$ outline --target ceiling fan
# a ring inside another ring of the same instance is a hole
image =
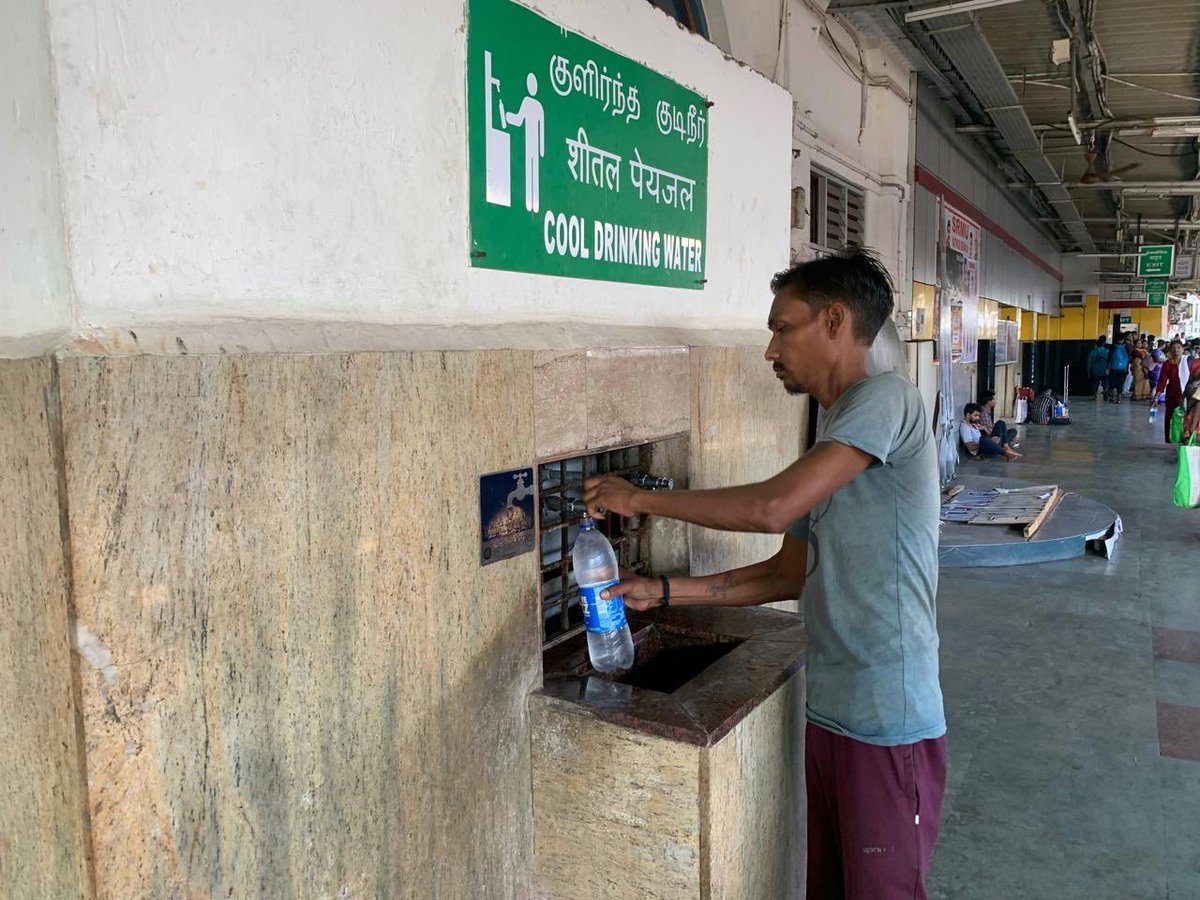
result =
[[[1135,162],[1101,173],[1097,172],[1095,165],[1097,154],[1095,150],[1090,148],[1084,151],[1088,166],[1079,181],[1084,184],[1093,184],[1116,181],[1120,181],[1121,175],[1136,169],[1142,164]]]

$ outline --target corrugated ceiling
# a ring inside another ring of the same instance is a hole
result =
[[[1112,117],[1124,119],[1200,115],[1200,0],[1098,0],[1090,5],[1094,32],[1106,66],[1105,95]],[[1043,146],[1051,163],[1066,181],[1078,181],[1087,170],[1083,149],[1075,144],[1065,123],[1071,106],[1070,65],[1055,66],[1050,59],[1050,42],[1067,34],[1052,3],[1023,2],[980,11],[976,18],[1034,125],[1058,126],[1044,133]],[[1109,145],[1109,170],[1123,170],[1118,177],[1138,181],[1180,181],[1193,179],[1197,173],[1196,145],[1194,139],[1127,135]],[[1188,203],[1184,198],[1125,197],[1125,212],[1150,218],[1170,218],[1187,213]],[[1081,213],[1086,219],[1112,216],[1112,193],[1093,191],[1074,193]],[[1093,225],[1091,229],[1098,239],[1112,239],[1114,229]]]
[[[1065,250],[1079,236],[1070,207],[1053,198],[1067,196],[1061,187],[1044,185],[1046,181],[1078,182],[1088,169],[1083,147],[1074,141],[1066,119],[1072,108],[1071,64],[1054,65],[1051,61],[1051,42],[1069,36],[1069,10],[1073,4],[1087,15],[1104,67],[1103,96],[1111,119],[1146,119],[1168,116],[1200,116],[1200,0],[1026,0],[968,14],[953,14],[906,25],[902,20],[907,9],[935,6],[935,0],[910,0],[908,5],[868,0],[834,0],[830,8],[851,19],[856,27],[904,49],[905,55],[954,96],[968,124],[996,126],[998,132],[982,138],[1003,155],[1019,163],[1054,207],[1065,213],[1061,239]],[[1143,182],[1190,181],[1198,176],[1198,144],[1194,138],[1122,134],[1108,144],[1108,153],[1097,161],[1096,170],[1113,178]],[[1192,204],[1188,198],[1124,195],[1122,209],[1129,215],[1168,220],[1188,214]],[[1069,190],[1081,217],[1113,222],[1119,195],[1112,190]],[[996,89],[988,46],[1008,78],[1021,109],[1006,109],[994,99],[1006,92]],[[1089,223],[1088,229],[1098,242],[1112,241],[1117,231],[1109,224]],[[1033,149],[1016,119],[1029,120],[1039,141]],[[1089,105],[1082,89],[1075,105],[1075,116],[1083,122]],[[987,42],[980,50],[975,26]],[[980,91],[993,101],[981,102]]]

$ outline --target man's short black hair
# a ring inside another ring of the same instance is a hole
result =
[[[996,397],[995,392],[991,390],[985,390],[979,393],[979,402],[981,405],[991,401]]]
[[[1040,389],[1040,393],[1053,393],[1053,387],[1047,384],[1043,384]]]
[[[1097,346],[1101,345],[1105,345],[1107,342],[1107,336],[1102,335],[1097,337],[1096,342]]]
[[[853,335],[860,343],[871,344],[894,308],[894,287],[889,274],[875,253],[861,248],[851,248],[841,253],[798,264],[775,275],[771,282],[771,289],[776,294],[786,291],[810,305],[815,314],[833,302],[840,302],[849,309],[853,318]]]
[[[983,409],[981,405],[977,403],[968,403],[964,408],[964,418],[976,412],[982,413]]]

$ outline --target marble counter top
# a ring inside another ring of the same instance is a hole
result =
[[[716,652],[726,651],[697,675],[669,693],[638,686],[595,674],[588,663],[585,636],[581,634],[544,654],[544,686],[535,696],[584,708],[599,719],[646,733],[703,747],[712,746],[804,666],[808,635],[798,614],[758,607],[680,607],[628,614],[640,658],[630,679],[635,681],[644,656],[658,642],[683,642],[698,648],[722,645]]]

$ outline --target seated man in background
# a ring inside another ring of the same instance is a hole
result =
[[[996,423],[993,419],[996,403],[994,391],[986,390],[980,393],[979,404],[982,408],[979,425],[979,429],[981,433],[998,439],[1001,446],[1008,444],[1015,448],[1019,446],[1016,429],[1008,426],[1003,422]]]
[[[983,434],[979,426],[982,407],[975,403],[969,403],[964,409],[964,420],[960,426],[960,438],[970,456],[980,459],[996,457],[1002,457],[1007,461],[1021,458],[1021,454],[1015,452],[1010,445],[991,435]],[[998,423],[997,432],[1002,427],[1004,423]]]
[[[1052,388],[1048,386],[1043,386],[1040,393],[1035,399],[1031,405],[1029,416],[1029,421],[1042,425],[1049,425],[1052,419],[1055,401]]]

